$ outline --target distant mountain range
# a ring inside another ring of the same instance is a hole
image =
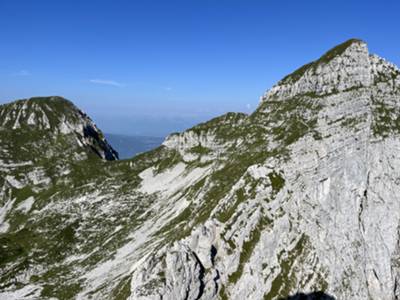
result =
[[[106,133],[105,136],[108,141],[118,153],[120,159],[127,159],[132,157],[140,153],[146,152],[155,148],[161,145],[164,139],[163,137],[139,136],[133,136],[116,134]]]

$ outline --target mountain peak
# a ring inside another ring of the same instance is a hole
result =
[[[6,104],[0,105],[0,124],[2,127],[15,129],[23,127],[34,127],[39,130],[48,129],[58,130],[62,121],[67,120],[70,122],[77,122],[81,115],[86,115],[70,101],[60,96],[50,96],[48,97],[33,97],[26,99],[22,99]]]
[[[349,50],[352,51],[355,49],[361,49],[361,51],[365,51],[368,52],[367,45],[363,40],[359,39],[354,39],[354,38],[346,41],[334,47],[328,51],[323,55],[315,62],[328,62],[332,59],[344,53]]]
[[[341,56],[349,55],[354,54],[354,52],[364,53],[364,54],[368,55],[367,44],[363,41],[359,39],[350,39],[332,48],[324,54],[318,59],[309,63],[304,65],[296,70],[292,73],[284,77],[279,83],[292,83],[297,81],[307,71],[311,69],[315,69],[319,65],[327,64],[332,61],[332,60]]]
[[[351,39],[334,47],[321,56],[320,58],[301,67],[281,80],[265,94],[263,98],[285,99],[293,97],[300,94],[311,94],[322,95],[370,85],[371,79],[369,51],[365,42],[359,39]]]
[[[65,147],[73,149],[77,147],[89,150],[89,152],[93,152],[102,158],[108,160],[118,159],[118,154],[108,143],[101,132],[90,118],[70,101],[62,97],[56,96],[48,97],[35,97],[19,100],[6,104],[0,106],[0,131],[9,132],[23,140],[35,143],[34,133],[40,132],[42,143],[45,141],[49,143],[49,149],[55,146],[56,142],[67,139]]]

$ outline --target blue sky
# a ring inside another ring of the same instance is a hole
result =
[[[350,38],[356,37],[367,41],[371,50],[400,66],[400,0],[363,1],[356,0],[322,1],[192,0],[178,1],[155,0],[132,1],[82,1],[0,0],[0,103],[38,95],[61,95],[71,100],[88,113],[105,132],[160,136],[179,130],[229,111],[251,112],[257,106],[260,96],[277,81],[300,66],[319,57],[330,48]]]

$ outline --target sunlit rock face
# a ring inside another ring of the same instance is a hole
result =
[[[22,113],[30,100],[10,104],[19,107],[12,114],[8,106],[0,106],[0,137],[8,147],[2,147],[0,208],[0,298],[10,299],[192,299],[303,299],[308,295],[309,299],[394,299],[400,295],[400,72],[396,66],[369,52],[365,43],[359,40],[350,40],[334,48],[315,61],[302,67],[279,82],[264,94],[256,111],[250,115],[230,113],[168,137],[161,147],[128,160],[107,162],[104,158],[116,158],[96,126],[82,114],[70,122],[72,106],[60,114],[59,120],[66,120],[54,127],[52,139],[63,143],[45,143],[38,137],[35,146],[7,137],[31,135],[55,123],[39,113]],[[100,139],[85,138],[85,132],[80,124],[89,124]],[[14,150],[20,149],[36,154],[28,159]],[[46,101],[49,110],[59,102]]]
[[[266,98],[274,97],[283,99],[309,93],[320,95],[342,92],[349,89],[369,86],[371,82],[371,63],[368,51],[367,46],[364,42],[357,40],[350,40],[345,43],[334,48],[326,53],[318,60],[302,67],[286,77],[266,93]]]

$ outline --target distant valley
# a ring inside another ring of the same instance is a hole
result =
[[[117,134],[105,133],[106,138],[113,147],[118,153],[120,159],[127,159],[132,157],[140,153],[146,152],[155,148],[161,145],[164,139],[163,137],[139,136],[134,136]]]

